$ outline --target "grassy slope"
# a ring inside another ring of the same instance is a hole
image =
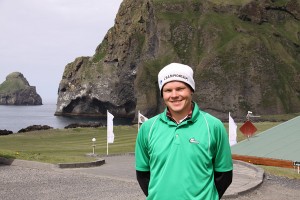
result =
[[[1,84],[0,85],[0,93],[6,93],[11,92],[9,93],[23,89],[25,89],[27,87],[22,80],[14,79],[10,80],[7,80]]]
[[[295,108],[295,102],[298,102],[298,98],[293,93],[295,85],[294,80],[290,78],[300,70],[299,60],[295,54],[295,48],[292,44],[298,44],[299,40],[297,34],[300,29],[299,23],[291,18],[281,21],[276,22],[272,21],[258,25],[258,24],[240,20],[237,15],[231,13],[211,12],[204,13],[193,10],[191,6],[186,6],[182,12],[172,11],[161,9],[161,13],[156,13],[158,22],[169,24],[172,38],[169,45],[161,45],[174,50],[173,60],[177,55],[180,62],[188,62],[197,65],[200,61],[207,60],[208,63],[213,63],[216,57],[220,62],[220,69],[210,70],[203,70],[201,80],[205,82],[213,81],[224,94],[219,94],[220,99],[225,95],[228,88],[233,88],[235,83],[249,87],[246,83],[244,77],[251,77],[251,84],[260,85],[264,90],[255,89],[261,96],[260,102],[251,102],[250,94],[239,101],[239,109],[248,110],[268,108],[274,112],[275,109],[274,102],[278,102],[278,104],[283,106],[282,112],[292,113]],[[156,78],[155,70],[149,68],[157,66],[164,66],[173,55],[161,55],[156,61],[161,65],[145,65],[143,68],[151,73],[144,73],[138,81],[143,84],[145,75],[149,78],[148,86],[156,82],[151,80]],[[194,0],[186,1],[178,0],[174,1],[166,0],[153,0],[158,9],[164,5],[171,2],[178,5],[185,4],[199,3],[199,1]],[[242,5],[251,2],[248,0],[230,0],[226,1],[210,0],[210,3],[226,5]],[[285,5],[287,1],[276,1],[276,5],[280,6]],[[235,78],[231,87],[228,79]],[[226,76],[219,76],[226,73]],[[239,93],[244,96],[242,92]]]
[[[5,136],[1,136],[0,145],[0,156],[28,160],[33,160],[50,163],[84,162],[94,159],[86,156],[86,154],[92,153],[92,138],[96,138],[95,154],[106,154],[106,128],[76,128],[74,129],[54,129],[50,130],[29,132],[20,134],[16,134]],[[133,152],[137,130],[137,126],[118,126],[114,128],[115,140],[113,144],[109,144],[109,154],[128,152]]]

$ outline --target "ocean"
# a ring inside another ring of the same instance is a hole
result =
[[[68,125],[74,123],[91,123],[100,122],[106,126],[106,119],[93,118],[83,117],[76,117],[54,116],[56,108],[56,104],[44,104],[46,105],[34,106],[22,106],[4,105],[0,105],[0,130],[4,130],[4,129],[12,131],[15,133],[19,131],[20,129],[25,128],[32,125],[46,125],[50,126],[54,128],[63,128]],[[125,119],[123,120],[114,119],[114,125],[130,125],[131,123],[130,121]]]

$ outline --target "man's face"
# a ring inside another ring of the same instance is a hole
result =
[[[192,96],[193,91],[191,89],[188,85],[182,82],[178,81],[173,81],[165,84],[163,87],[162,93],[163,97],[165,103],[172,115],[187,115],[189,112],[191,108]]]

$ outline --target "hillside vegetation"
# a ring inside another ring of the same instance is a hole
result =
[[[261,1],[251,0],[210,0],[206,1],[194,0],[155,0],[143,1],[123,0],[115,20],[115,25],[110,29],[92,57],[81,57],[66,66],[59,88],[58,107],[56,114],[61,115],[76,115],[85,114],[105,116],[108,109],[116,116],[136,119],[136,114],[138,110],[148,116],[152,116],[162,111],[164,107],[157,87],[157,74],[160,69],[171,62],[178,62],[190,65],[194,69],[196,86],[194,100],[199,103],[200,108],[222,119],[226,119],[229,111],[236,118],[242,119],[249,110],[260,115],[270,115],[300,112],[300,0],[265,0]]]
[[[5,93],[17,91],[23,89],[24,89],[29,86],[28,82],[27,81],[24,77],[22,78],[21,79],[18,72],[14,72],[14,73],[9,74],[6,79],[1,85],[0,83],[0,93]]]

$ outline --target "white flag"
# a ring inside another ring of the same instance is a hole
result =
[[[113,120],[114,116],[110,113],[107,110],[107,143],[113,143],[114,141],[113,125]]]
[[[237,143],[237,126],[230,114],[230,111],[229,113],[229,140],[230,146],[231,146]]]
[[[139,112],[138,115],[138,123],[142,123],[148,120],[148,118],[143,115]]]

